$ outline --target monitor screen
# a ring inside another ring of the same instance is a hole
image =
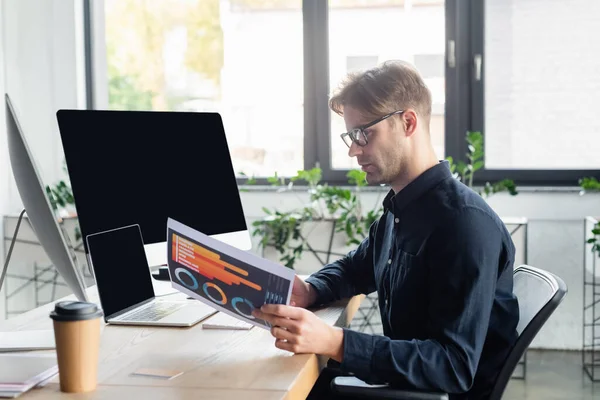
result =
[[[222,234],[237,233],[243,244],[228,242],[248,250],[250,241],[235,175],[221,118],[218,113],[90,110],[61,110],[56,113],[81,231],[83,236],[132,224],[140,224],[145,244],[161,243],[159,261],[149,256],[150,265],[166,263],[166,224],[169,216],[205,234],[218,237]]]

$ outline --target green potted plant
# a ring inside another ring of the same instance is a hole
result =
[[[62,219],[66,217],[76,217],[75,206],[75,202],[72,189],[69,182],[66,180],[60,180],[52,185],[46,185],[45,190],[50,202],[52,209],[56,212],[58,217]],[[73,232],[73,238],[78,242],[82,237],[78,223],[75,221]],[[63,169],[67,175],[68,174],[66,165],[63,161]]]
[[[45,188],[46,192],[53,210],[62,215],[65,214],[69,214],[68,208],[74,208],[75,203],[72,189],[69,182],[65,180],[60,180],[52,185],[46,185]],[[68,177],[68,172],[66,162],[63,160],[63,171]]]
[[[580,194],[582,195],[589,192],[600,192],[600,182],[594,177],[584,177],[579,180],[579,185],[582,190]],[[600,257],[600,220],[593,225],[591,232],[591,237],[587,239],[587,243],[592,244],[591,250],[593,253],[597,253]]]
[[[450,163],[451,170],[456,178],[475,190],[473,187],[473,179],[475,172],[484,166],[484,152],[483,137],[480,131],[467,131],[466,136],[466,141],[468,145],[467,158],[467,162],[460,161],[455,164],[451,156],[445,159]],[[513,180],[508,179],[504,179],[495,183],[485,182],[483,188],[477,191],[482,197],[486,198],[496,193],[506,191],[511,195],[517,195],[518,193],[516,186]]]
[[[280,187],[279,192],[292,192],[296,183],[304,183],[308,197],[308,203],[287,211],[281,211],[264,207],[265,217],[253,223],[253,236],[260,236],[260,245],[264,248],[271,247],[276,250],[280,262],[292,269],[306,250],[313,250],[309,244],[306,229],[307,224],[323,222],[333,225],[334,233],[343,234],[346,246],[357,245],[366,235],[370,226],[383,212],[383,208],[378,203],[374,209],[365,210],[360,198],[360,191],[366,184],[365,173],[359,170],[352,170],[347,173],[348,183],[354,188],[333,186],[321,183],[322,170],[317,167],[308,170],[298,171],[297,175],[288,179],[276,175],[267,180],[272,185]]]
[[[46,192],[49,198],[52,208],[56,211],[60,211],[60,209],[66,209],[70,205],[74,205],[74,199],[71,187],[63,179],[52,185],[46,185]]]

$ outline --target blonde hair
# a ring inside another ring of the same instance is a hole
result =
[[[330,100],[329,105],[333,111],[342,116],[344,107],[349,106],[358,110],[367,118],[376,119],[394,111],[412,108],[425,120],[426,126],[428,126],[431,114],[431,93],[416,68],[404,61],[388,61],[376,67],[361,72],[349,74],[336,90]]]

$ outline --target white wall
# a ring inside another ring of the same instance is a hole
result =
[[[12,176],[6,143],[3,93],[10,95],[38,167],[44,184],[52,184],[63,177],[63,151],[58,132],[55,114],[59,108],[83,108],[85,104],[83,53],[81,0],[2,0],[0,11],[0,91],[2,95],[2,106],[0,112],[0,215],[20,213],[22,203]],[[4,261],[4,241],[0,241],[0,260]],[[3,293],[0,297],[0,318],[4,313]],[[0,233],[2,237],[12,235],[12,231],[3,233],[3,224],[0,222]]]
[[[50,184],[65,176],[62,169],[63,152],[58,132],[55,114],[59,108],[84,108],[85,99],[81,90],[83,80],[82,57],[82,42],[76,34],[77,18],[81,19],[80,10],[80,1],[53,0],[49,1],[35,0],[3,0],[4,13],[3,17],[5,90],[11,97],[32,152],[45,184]],[[11,177],[7,210],[18,213],[22,203]]]
[[[600,194],[587,194],[581,197],[578,192],[559,192],[550,193],[521,193],[518,198],[508,199],[504,196],[490,199],[490,203],[501,215],[522,215],[530,218],[529,243],[528,250],[530,264],[550,271],[563,278],[569,290],[564,302],[551,318],[535,340],[533,346],[563,349],[582,349],[583,281],[585,271],[584,262],[584,217],[591,215],[595,216],[600,215]],[[589,258],[589,245],[586,249]]]
[[[4,215],[8,209],[8,186],[9,178],[7,144],[7,138],[5,133],[6,129],[3,121],[5,121],[5,108],[3,105],[0,109],[0,215]],[[4,18],[4,2],[0,2],[0,94],[4,94],[4,31],[2,22]],[[0,290],[0,320],[4,318],[4,292]],[[0,254],[4,255],[4,241],[0,239]],[[3,231],[2,224],[0,224],[0,237],[3,237]],[[4,265],[4,258],[2,255],[0,265]]]

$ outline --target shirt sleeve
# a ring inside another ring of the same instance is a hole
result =
[[[384,336],[375,336],[349,330],[344,330],[344,347],[341,368],[370,383],[387,383],[427,390],[439,390],[449,393],[462,393],[468,391],[472,386],[487,333],[493,301],[495,296],[496,282],[505,252],[502,232],[495,219],[482,210],[475,208],[465,208],[455,217],[440,226],[430,237],[424,248],[425,265],[429,270],[428,290],[430,301],[426,308],[428,337],[422,339],[394,340]]]
[[[313,286],[317,294],[315,305],[327,304],[343,298],[348,298],[361,293],[366,294],[372,293],[376,290],[373,265],[373,255],[374,237],[379,221],[375,221],[371,226],[369,230],[369,234],[360,244],[357,249],[350,252],[342,258],[325,266],[321,269],[306,279],[306,281]]]

